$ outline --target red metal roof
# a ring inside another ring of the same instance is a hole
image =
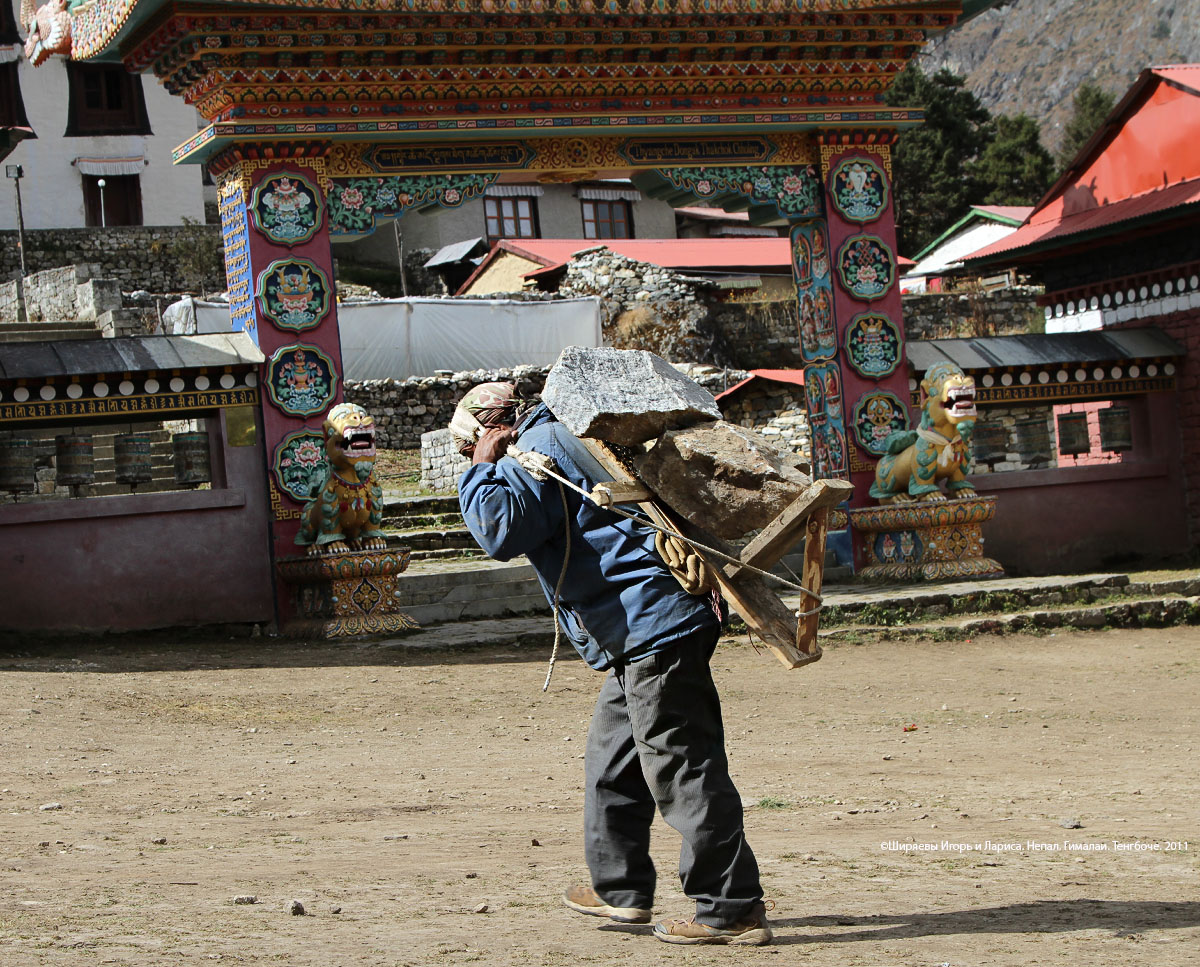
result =
[[[1059,239],[1067,240],[1072,236],[1097,232],[1120,224],[1185,206],[1200,204],[1200,177],[1131,198],[1066,216],[1054,221],[1027,224],[1004,238],[965,257],[964,262],[992,258],[1003,253],[1010,253],[1035,245],[1039,247]]]
[[[1073,161],[1066,174],[1052,188],[1016,232],[967,256],[964,262],[997,261],[1000,256],[1012,257],[1025,250],[1037,251],[1082,240],[1083,235],[1110,234],[1125,222],[1170,217],[1170,210],[1196,204],[1200,199],[1200,153],[1194,148],[1200,135],[1200,64],[1150,68],[1145,70]]]
[[[731,394],[757,379],[765,379],[771,381],[787,383],[798,386],[804,386],[803,370],[796,370],[756,369],[750,371],[750,376],[724,391],[716,395],[715,399],[719,400]]]
[[[704,269],[728,271],[765,270],[791,271],[790,240],[784,237],[739,237],[733,238],[663,239],[539,239],[501,240],[497,247],[547,266],[565,263],[578,253],[603,246],[615,253],[634,260],[674,269]]]

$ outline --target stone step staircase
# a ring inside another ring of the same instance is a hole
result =
[[[0,343],[11,342],[35,342],[55,340],[97,339],[103,336],[93,321],[64,321],[62,322],[10,322],[0,323]]]
[[[1120,573],[1024,578],[1006,578],[938,584],[894,586],[827,583],[819,635],[823,646],[886,640],[968,640],[979,634],[1036,633],[1130,627],[1163,627],[1200,623],[1200,570],[1191,569],[1148,581]],[[497,580],[498,595],[490,595],[487,576],[467,571],[469,584],[456,584],[451,569],[436,576],[423,574],[421,564],[401,584],[416,580],[424,593],[433,595],[443,587],[442,600],[410,609],[423,630],[375,643],[380,647],[415,648],[550,647],[555,636],[549,610],[539,592],[503,598],[520,588],[520,571],[525,566],[482,563],[471,568],[504,568],[503,580]],[[745,625],[734,615],[727,633],[745,638]],[[784,595],[785,602],[799,609],[803,596]]]

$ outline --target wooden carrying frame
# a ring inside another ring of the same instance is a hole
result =
[[[798,617],[769,586],[761,575],[745,569],[742,564],[769,571],[803,535],[806,539],[804,565],[800,583],[817,596],[821,592],[829,515],[833,507],[850,497],[854,485],[842,480],[817,480],[740,551],[706,532],[703,528],[672,511],[656,494],[635,477],[603,442],[584,438],[584,443],[613,481],[598,485],[593,492],[604,491],[602,502],[636,503],[655,523],[740,560],[741,565],[708,558],[702,550],[692,548],[712,568],[725,599],[787,668],[796,668],[818,660],[823,653],[817,641],[818,619],[817,600],[808,600],[799,610],[813,613]]]

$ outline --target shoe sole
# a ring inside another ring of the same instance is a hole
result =
[[[607,905],[599,906],[584,906],[564,898],[563,902],[565,906],[574,911],[585,915],[603,917],[619,923],[634,924],[648,924],[652,918],[652,912],[635,908],[618,908]]]
[[[768,945],[773,939],[773,933],[768,929],[755,929],[739,934],[722,935],[701,937],[689,937],[674,935],[655,930],[653,936],[658,940],[669,943],[687,945],[705,944],[736,945]]]

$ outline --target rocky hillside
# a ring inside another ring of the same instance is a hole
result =
[[[1070,117],[1072,96],[1078,85],[1089,80],[1120,98],[1143,67],[1200,61],[1200,0],[1014,0],[1005,5],[987,12],[929,44],[921,64],[928,74],[944,66],[967,78],[968,86],[993,113],[1028,113],[1041,123],[1043,143],[1053,151],[1059,147],[1062,128]]]

